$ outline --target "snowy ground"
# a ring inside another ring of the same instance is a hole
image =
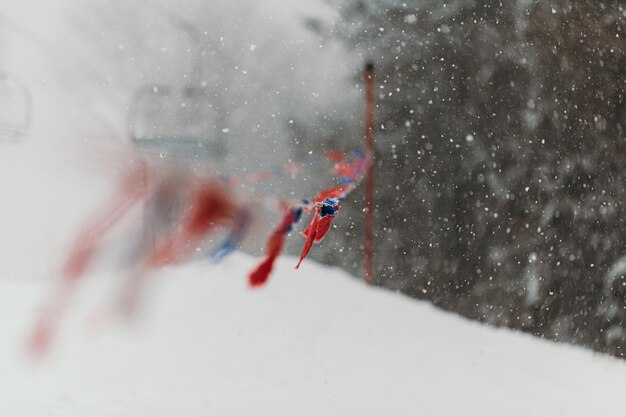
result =
[[[243,278],[255,260],[239,253],[218,267],[197,264],[162,272],[140,319],[129,323],[113,323],[95,331],[88,320],[106,298],[106,276],[99,276],[84,288],[51,358],[36,366],[20,355],[20,340],[45,289],[41,282],[0,281],[0,394],[0,416],[245,416],[413,416],[417,415],[440,416],[470,415],[491,416],[623,416],[626,410],[623,394],[626,387],[626,363],[576,348],[550,343],[512,332],[485,327],[383,290],[367,288],[339,271],[308,262],[297,274],[293,270],[294,259],[283,259],[269,287],[258,291],[247,290]]]

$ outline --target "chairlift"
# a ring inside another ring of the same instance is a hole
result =
[[[202,159],[218,159],[226,153],[225,144],[217,123],[219,119],[218,111],[224,111],[215,106],[210,98],[207,89],[200,84],[202,70],[201,66],[200,39],[195,28],[186,22],[178,22],[177,26],[188,34],[196,49],[195,60],[193,64],[191,82],[179,88],[166,85],[148,85],[141,88],[135,94],[130,111],[129,122],[131,139],[135,146],[145,151],[157,153],[163,156],[178,156]]]
[[[223,156],[225,152],[224,145],[220,137],[215,136],[217,129],[215,123],[217,112],[205,92],[192,86],[187,86],[179,90],[163,85],[145,86],[137,92],[134,99],[130,117],[132,141],[137,147],[146,151],[159,153],[165,155],[173,155],[204,158],[214,158]]]
[[[26,86],[9,74],[4,72],[0,72],[0,140],[15,142],[23,138],[29,131],[32,119],[32,99],[29,91]]]

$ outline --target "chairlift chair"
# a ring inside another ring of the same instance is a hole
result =
[[[32,99],[29,91],[26,86],[9,74],[4,72],[0,72],[0,140],[13,142],[18,141],[28,134],[32,120]]]
[[[179,90],[169,86],[159,85],[142,87],[135,95],[130,115],[131,138],[135,146],[145,151],[158,153],[162,155],[192,157],[200,159],[214,159],[223,156],[225,152],[225,145],[216,127],[217,111],[204,89],[189,85]]]
[[[148,85],[138,90],[134,98],[130,113],[131,139],[138,148],[165,156],[179,156],[214,160],[222,157],[226,152],[224,137],[217,123],[219,119],[218,111],[223,111],[212,103],[207,91],[201,84],[202,74],[202,60],[199,35],[194,25],[176,18],[172,18],[179,29],[187,34],[195,52],[191,70],[191,80],[181,88],[164,85]]]

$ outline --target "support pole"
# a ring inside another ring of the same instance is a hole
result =
[[[368,285],[372,285],[373,281],[373,261],[374,217],[374,209],[375,205],[374,200],[374,67],[373,63],[368,62],[365,67],[364,73],[365,91],[365,149],[370,159],[370,163],[367,169],[365,181],[365,215],[364,258],[365,281]]]

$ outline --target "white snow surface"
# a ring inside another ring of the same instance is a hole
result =
[[[558,345],[506,330],[490,328],[438,310],[429,305],[384,290],[368,288],[340,271],[309,262],[298,272],[293,271],[294,258],[282,259],[268,287],[248,291],[243,279],[256,260],[238,253],[218,266],[197,264],[161,271],[139,320],[111,324],[95,331],[86,324],[102,300],[108,276],[93,277],[80,292],[52,355],[42,363],[32,364],[21,355],[21,340],[47,287],[40,282],[0,281],[0,394],[0,416],[242,416],[419,416],[470,416],[623,416],[626,410],[623,394],[626,387],[626,367],[624,362],[568,346]]]

